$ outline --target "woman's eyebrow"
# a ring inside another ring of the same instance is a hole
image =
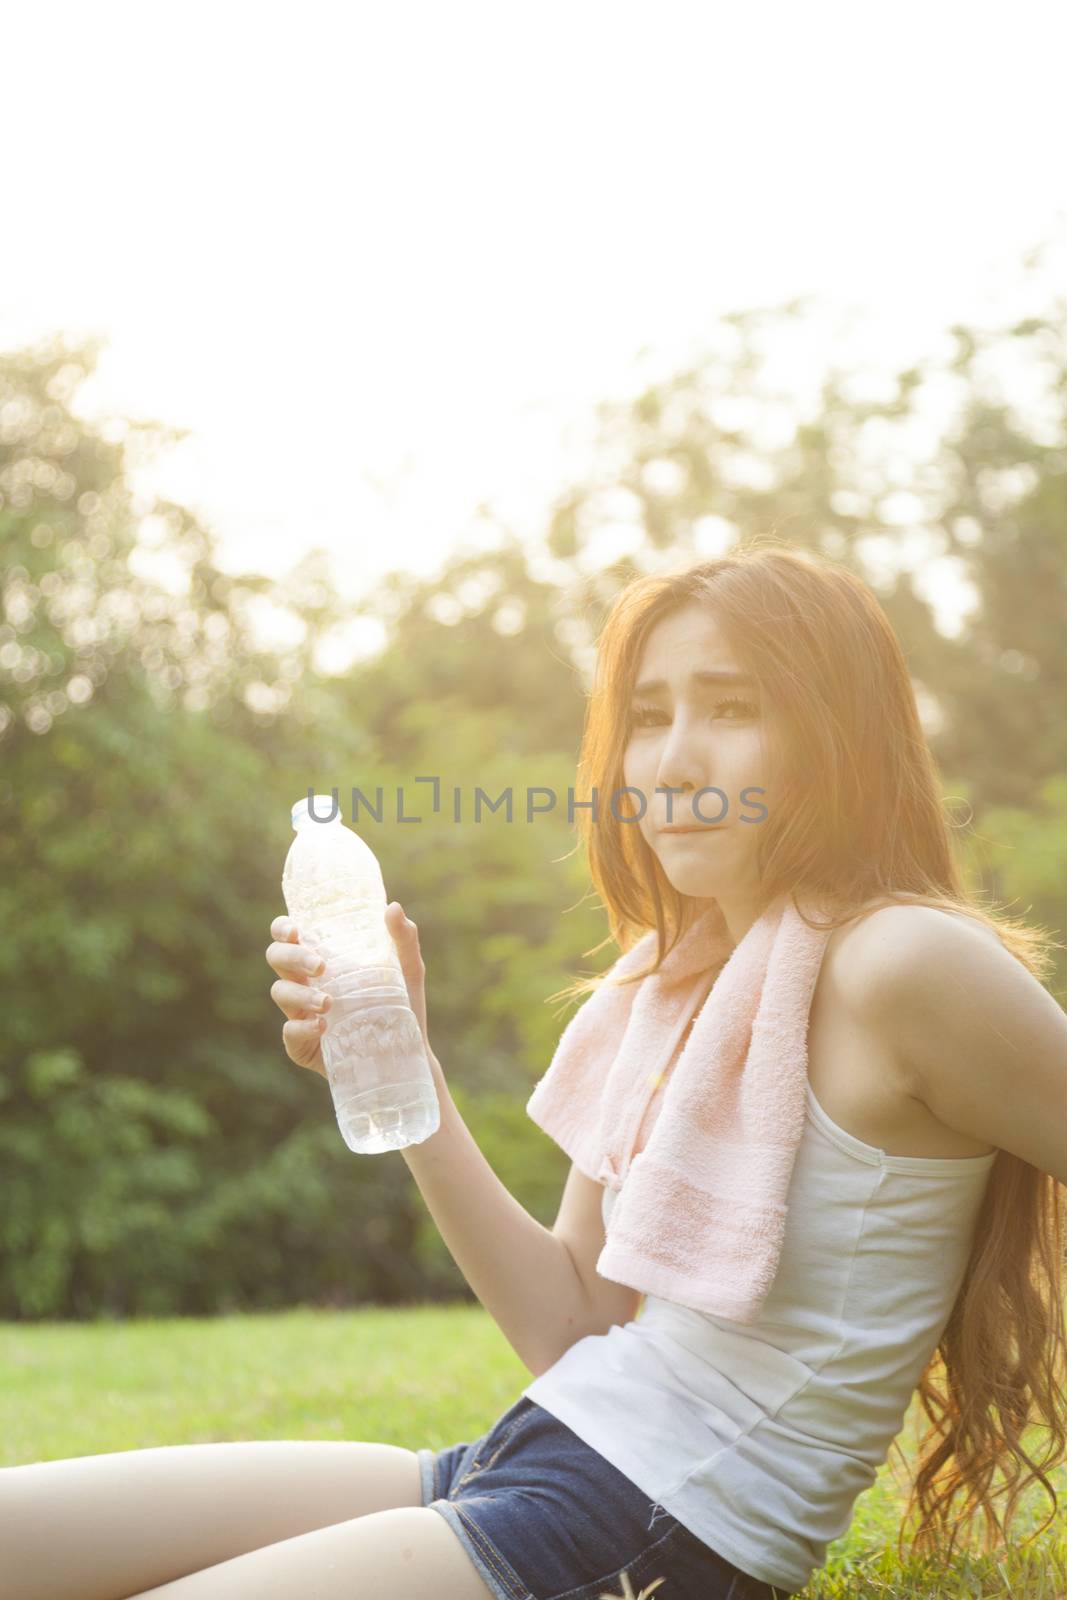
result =
[[[694,670],[689,675],[690,681],[700,686],[724,686],[756,688],[755,680],[748,674],[730,670]],[[648,679],[635,684],[632,693],[636,695],[654,694],[664,692],[668,686],[664,679]]]

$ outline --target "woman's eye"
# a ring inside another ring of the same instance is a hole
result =
[[[744,720],[757,714],[757,707],[753,702],[737,697],[727,697],[714,702],[711,713],[716,716],[728,713],[727,720],[733,721]],[[630,713],[630,724],[635,727],[652,726],[655,718],[667,715],[661,709],[652,707],[634,707]]]
[[[717,710],[724,708],[734,708],[738,715],[730,720],[742,720],[758,714],[758,707],[752,702],[739,697],[729,697],[717,703]]]

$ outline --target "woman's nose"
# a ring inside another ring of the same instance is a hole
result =
[[[662,751],[657,773],[657,784],[665,787],[697,789],[710,780],[704,775],[704,762],[691,736],[676,723],[670,732]]]

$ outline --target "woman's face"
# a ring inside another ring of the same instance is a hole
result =
[[[772,801],[766,790],[766,746],[770,709],[760,703],[754,682],[730,680],[742,673],[708,606],[692,602],[653,625],[637,667],[624,760],[624,783],[641,792],[628,798],[642,819],[624,825],[639,828],[673,886],[688,897],[747,900],[760,893],[756,857],[760,828]],[[668,823],[697,831],[663,832]]]

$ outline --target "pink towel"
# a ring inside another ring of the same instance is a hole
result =
[[[547,1070],[530,1095],[526,1111],[586,1175],[619,1191],[595,1269],[606,1278],[707,1313],[746,1323],[755,1321],[777,1270],[787,1211],[786,1195],[805,1118],[808,1019],[816,978],[830,930],[809,929],[785,894],[770,904],[734,948],[718,903],[712,899],[657,972],[621,990],[609,982],[590,995],[568,1022]],[[662,1074],[703,997],[707,996],[670,1076],[647,1145],[631,1157],[632,1143]],[[654,929],[615,961],[611,974],[626,975],[651,961],[657,944]],[[826,907],[805,901],[805,913],[820,921]]]

